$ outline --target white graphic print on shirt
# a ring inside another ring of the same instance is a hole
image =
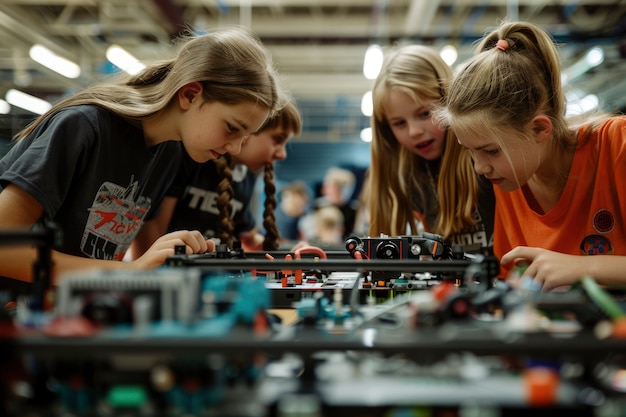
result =
[[[103,183],[95,197],[92,205],[81,243],[81,251],[91,258],[113,260],[122,260],[126,251],[142,225],[143,220],[150,208],[151,204],[150,198],[142,196],[137,196],[138,182],[131,179],[131,183],[127,188],[108,182]]]

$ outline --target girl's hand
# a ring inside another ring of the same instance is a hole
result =
[[[165,263],[167,258],[174,255],[176,246],[185,246],[187,255],[200,253],[211,252],[215,250],[215,243],[211,240],[206,240],[200,231],[192,231],[182,230],[180,231],[172,232],[162,236],[154,242],[150,248],[140,257],[132,262],[133,266],[139,269],[146,269],[158,267]]]
[[[501,257],[501,264],[505,264],[513,262],[517,265],[521,263],[527,263],[528,267],[524,274],[534,278],[534,281],[542,286],[542,291],[549,291],[555,288],[575,284],[581,278],[586,275],[586,265],[589,260],[587,256],[571,255],[556,252],[541,248],[518,246]]]

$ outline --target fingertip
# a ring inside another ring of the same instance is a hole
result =
[[[500,260],[500,264],[503,266],[512,266],[514,265],[514,261],[510,259],[510,257],[506,255],[504,255]]]
[[[516,258],[514,262],[516,266],[518,266],[523,267],[523,266],[527,267],[530,265],[527,259],[521,258]]]

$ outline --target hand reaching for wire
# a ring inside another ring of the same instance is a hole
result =
[[[512,262],[517,265],[523,263],[529,264],[523,275],[532,277],[537,284],[541,285],[543,291],[549,291],[555,288],[574,284],[579,281],[581,277],[589,274],[589,263],[594,257],[565,254],[541,248],[518,246],[501,257],[501,263],[506,264]]]

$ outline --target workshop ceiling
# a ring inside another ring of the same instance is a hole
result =
[[[577,79],[574,84],[586,94],[596,94],[605,109],[623,109],[626,105],[626,61],[623,57],[626,1],[437,0],[2,0],[0,4],[0,98],[9,88],[17,88],[51,101],[93,82],[106,73],[105,49],[113,43],[122,46],[141,60],[161,58],[171,53],[171,40],[186,26],[202,32],[222,25],[245,25],[257,33],[272,53],[278,70],[284,76],[286,85],[298,101],[305,117],[305,128],[313,140],[335,140],[354,135],[368,120],[360,114],[360,98],[373,84],[362,75],[363,58],[368,44],[377,43],[388,49],[395,45],[410,43],[425,43],[439,48],[451,43],[459,48],[459,62],[472,54],[473,42],[503,19],[531,21],[546,27],[562,45],[563,65],[568,67],[592,46],[602,46],[606,55],[603,63]],[[78,79],[64,78],[29,59],[29,48],[36,42],[81,65],[82,73]],[[332,128],[324,129],[320,125],[333,125],[332,117],[344,118]]]

